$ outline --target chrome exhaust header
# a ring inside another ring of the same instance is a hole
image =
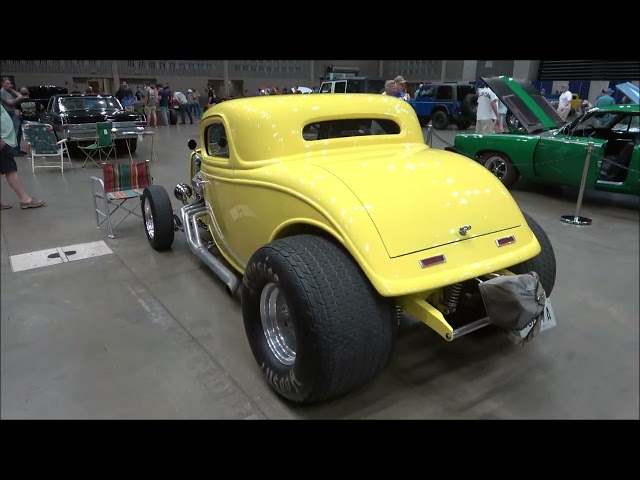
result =
[[[198,219],[205,216],[210,215],[205,205],[204,200],[198,203],[186,205],[180,210],[187,241],[193,253],[205,263],[225,284],[227,292],[232,297],[239,287],[240,283],[237,273],[230,269],[211,253],[201,241],[198,231]]]

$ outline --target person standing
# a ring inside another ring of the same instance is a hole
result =
[[[40,122],[40,113],[43,109],[42,104],[38,101],[30,97],[29,90],[24,87],[19,90],[22,98],[16,105],[16,109],[20,110],[22,122]]]
[[[15,90],[9,78],[5,77],[2,81],[2,85],[0,91],[1,104],[5,109],[11,119],[16,137],[16,141],[11,143],[14,147],[14,156],[21,156],[26,155],[26,152],[21,150],[19,147],[22,134],[22,120],[20,116],[21,112],[15,108],[22,99],[22,95]]]
[[[568,85],[561,85],[561,92],[557,109],[558,114],[561,116],[564,121],[567,121],[568,116],[571,111],[571,106],[572,94],[569,90]]]
[[[188,98],[183,93],[178,91],[174,93],[174,96],[178,102],[179,110],[181,117],[182,121],[181,125],[186,125],[185,112],[188,116],[192,125],[193,123],[193,119],[192,114],[189,108]]]
[[[597,98],[595,106],[598,107],[606,106],[611,105],[615,105],[615,100],[612,95],[613,93],[612,89],[608,89],[607,88],[606,93]]]
[[[478,104],[476,118],[476,133],[485,134],[497,132],[497,122],[500,117],[498,107],[498,98],[493,91],[482,83],[482,86],[478,86]]]
[[[14,158],[14,151],[17,145],[16,136],[13,123],[10,116],[3,105],[0,105],[0,174],[4,175],[7,182],[17,195],[21,209],[36,208],[42,206],[47,202],[31,196],[25,191],[17,171],[17,165]],[[13,205],[0,203],[0,210],[11,209]]]
[[[169,93],[168,89],[162,87],[162,85],[158,83],[156,86],[159,100],[159,107],[164,127],[169,125],[168,107],[169,109]]]
[[[148,125],[151,126],[157,127],[158,123],[156,108],[157,104],[157,100],[158,96],[155,88],[147,82],[145,82],[144,93],[145,113],[147,117]]]

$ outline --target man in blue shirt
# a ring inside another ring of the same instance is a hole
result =
[[[156,86],[158,90],[159,106],[158,104],[160,110],[164,126],[168,126],[169,124],[168,110],[169,106],[169,92],[167,88],[163,88],[161,84],[157,84]]]

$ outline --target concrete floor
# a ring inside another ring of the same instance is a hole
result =
[[[586,196],[581,213],[593,219],[592,226],[579,228],[561,223],[560,215],[574,213],[577,192],[571,189],[545,190],[521,184],[512,192],[519,204],[545,228],[554,244],[558,265],[557,282],[552,298],[559,325],[523,349],[484,329],[448,344],[424,325],[404,321],[391,365],[367,386],[339,400],[313,407],[292,407],[275,396],[263,380],[245,338],[239,302],[228,297],[219,281],[191,254],[180,232],[171,251],[158,254],[146,242],[141,221],[132,216],[120,225],[113,240],[95,228],[88,177],[99,172],[95,165],[66,171],[40,170],[33,176],[25,159],[20,160],[20,174],[29,191],[48,200],[45,208],[20,211],[14,194],[2,180],[1,201],[15,206],[1,213],[1,418],[111,419],[115,418],[278,419],[639,419],[639,210],[637,198],[599,194]],[[159,128],[156,143],[158,162],[153,165],[154,181],[171,191],[177,182],[188,181],[187,140],[197,137],[198,125]],[[13,273],[8,258],[17,254],[104,239],[114,254]],[[456,130],[436,132],[443,141],[452,142]],[[148,140],[139,146],[138,159],[148,158]],[[445,145],[436,137],[433,147],[441,148]]]

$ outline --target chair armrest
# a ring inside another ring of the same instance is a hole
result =
[[[67,142],[69,140],[65,138],[66,139],[63,139],[57,142],[57,145],[60,145]]]
[[[104,187],[104,183],[102,179],[98,177],[94,176],[90,176],[90,180],[92,195],[94,195],[97,193],[103,193],[103,195],[105,191]],[[100,192],[96,190],[96,185],[100,185],[101,189],[101,191]]]

